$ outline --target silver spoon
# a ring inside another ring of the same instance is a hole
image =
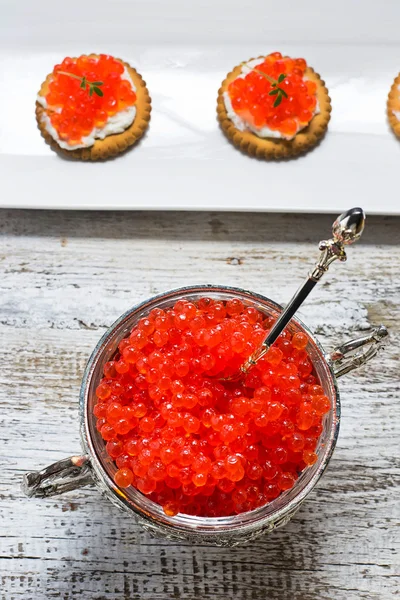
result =
[[[321,254],[319,260],[302,285],[292,298],[258,348],[240,368],[238,373],[226,379],[231,381],[239,379],[265,355],[313,289],[327,271],[329,267],[335,260],[346,261],[345,246],[352,244],[360,239],[365,225],[365,214],[363,209],[357,207],[349,210],[338,217],[332,225],[332,238],[318,243]]]

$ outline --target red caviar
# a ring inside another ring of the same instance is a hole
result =
[[[308,124],[312,118],[317,105],[317,87],[315,82],[304,78],[308,63],[302,58],[294,59],[282,56],[278,51],[266,56],[264,61],[256,66],[246,75],[237,78],[229,84],[228,91],[233,110],[246,122],[257,128],[267,127],[272,130],[281,132],[284,137],[292,138],[298,130]],[[273,85],[274,81],[286,93],[279,105],[274,107],[277,95],[269,95],[274,89]],[[285,75],[283,81],[277,83],[280,75]]]
[[[106,124],[107,120],[118,112],[132,106],[136,101],[136,95],[129,81],[122,78],[124,71],[124,65],[118,60],[110,56],[102,54],[97,58],[84,55],[76,59],[68,57],[64,59],[62,63],[55,66],[49,84],[49,90],[45,97],[47,104],[47,111],[52,125],[56,130],[60,139],[71,145],[76,145],[95,128],[101,128]],[[89,94],[89,86],[82,88],[80,78],[85,78],[88,83],[100,82],[102,95]]]
[[[241,382],[220,381],[231,374],[249,357],[271,327],[273,319],[233,298],[225,302],[202,298],[196,303],[179,299],[172,308],[153,310],[134,327],[129,336],[120,342],[116,355],[104,367],[104,376],[96,390],[98,401],[94,408],[98,429],[106,443],[106,451],[117,467],[115,482],[121,488],[133,486],[163,507],[165,513],[171,517],[179,512],[201,516],[227,516],[251,510],[267,503],[292,487],[302,470],[317,462],[316,448],[323,429],[323,417],[330,409],[329,399],[325,396],[305,350],[308,339],[306,334],[283,332],[274,345]],[[163,344],[158,343],[161,332],[166,334]]]

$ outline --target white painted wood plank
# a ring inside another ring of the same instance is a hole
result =
[[[313,494],[287,527],[245,546],[229,550],[173,543],[151,537],[90,488],[45,501],[25,499],[19,487],[22,473],[76,452],[79,448],[77,406],[80,377],[92,347],[108,325],[130,306],[156,292],[193,283],[220,283],[254,289],[284,303],[296,289],[316,255],[317,240],[328,236],[332,219],[328,216],[171,213],[63,213],[3,211],[0,215],[0,341],[3,352],[0,375],[2,477],[0,482],[1,520],[0,544],[1,600],[93,599],[188,600],[253,600],[390,599],[398,595],[399,556],[398,445],[400,425],[398,402],[400,387],[398,371],[400,331],[400,218],[370,218],[363,242],[350,250],[347,265],[334,265],[303,311],[304,320],[320,333],[320,339],[327,347],[382,321],[391,329],[391,346],[364,370],[341,380],[343,415],[338,446],[328,471]]]

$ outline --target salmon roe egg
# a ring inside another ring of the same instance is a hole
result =
[[[289,57],[282,57],[281,53],[276,52],[267,56],[254,66],[247,64],[241,75],[230,83],[227,90],[233,111],[246,123],[257,130],[266,127],[273,131],[279,131],[286,139],[292,139],[300,129],[304,128],[311,120],[317,107],[317,86],[314,81],[309,81],[306,77],[307,62],[302,58],[293,59]],[[282,94],[277,104],[277,98],[278,90],[282,90]]]
[[[122,488],[126,488],[130,486],[132,484],[134,476],[132,471],[127,468],[123,468],[118,470],[115,474],[114,478],[115,482],[118,486]]]
[[[60,139],[72,146],[82,142],[82,138],[89,135],[94,128],[103,128],[108,120],[119,112],[132,107],[136,101],[136,94],[131,83],[124,75],[125,68],[121,61],[108,55],[101,54],[96,57],[83,55],[76,59],[68,57],[64,59],[62,63],[55,66],[49,81],[47,93],[44,97],[46,104],[46,112],[52,126],[56,131]]]
[[[293,487],[301,472],[318,461],[318,443],[324,427],[324,419],[331,406],[306,351],[308,337],[304,332],[291,333],[286,329],[266,354],[250,371],[242,382],[226,381],[246,360],[269,331],[275,320],[234,297],[225,302],[202,297],[196,303],[181,299],[169,308],[153,310],[139,321],[126,338],[120,341],[115,355],[103,367],[103,377],[96,387],[97,402],[93,410],[97,429],[105,444],[105,450],[116,467],[114,481],[122,490],[133,486],[161,506],[167,516],[172,517],[179,513],[212,517],[240,514],[266,504]]]
[[[299,350],[302,350],[306,348],[308,342],[308,338],[306,334],[299,332],[294,334],[292,338],[292,342],[291,342],[293,347]]]

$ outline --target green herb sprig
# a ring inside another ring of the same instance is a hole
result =
[[[92,82],[88,81],[85,76],[82,77],[74,74],[62,71],[58,71],[58,74],[62,74],[76,79],[80,81],[80,88],[84,89],[85,91],[88,86],[89,97],[94,93],[100,97],[104,95],[102,90],[98,87],[103,85],[103,81],[98,81]]]
[[[283,97],[287,98],[289,96],[283,88],[279,86],[284,80],[286,78],[286,74],[282,73],[279,76],[277,80],[274,79],[262,71],[255,69],[258,74],[264,77],[270,82],[273,89],[269,93],[270,96],[276,96],[273,106],[275,108],[281,104]]]

